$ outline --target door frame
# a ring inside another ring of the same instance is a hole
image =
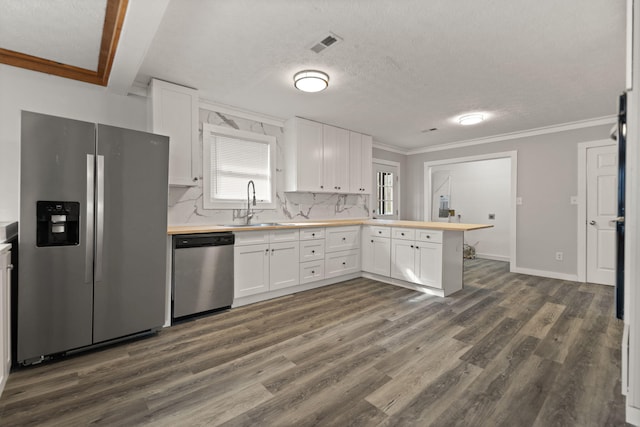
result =
[[[402,197],[401,192],[401,166],[400,162],[388,160],[373,158],[372,161],[372,176],[370,177],[372,184],[371,202],[370,200],[371,207],[370,210],[373,206],[374,192],[376,190],[375,169],[374,164],[378,164],[383,165],[392,166],[397,168],[397,179],[396,183],[397,187],[397,201],[396,205],[397,211],[397,216],[400,220],[402,211],[401,206]],[[370,211],[371,216],[373,215]]]
[[[509,254],[510,272],[517,272],[518,269],[516,260],[517,226],[517,169],[517,150],[512,151],[491,153],[479,155],[424,162],[424,192],[423,221],[431,221],[431,188],[432,184],[431,179],[431,167],[436,166],[449,164],[466,163],[475,161],[490,160],[506,158],[511,159],[510,170],[511,185],[510,190],[510,219]]]
[[[577,282],[586,282],[587,274],[587,267],[586,263],[587,253],[587,231],[586,227],[587,223],[587,205],[586,201],[587,193],[587,149],[608,146],[617,146],[617,142],[610,139],[598,140],[578,143],[578,165],[577,169],[578,173],[577,216]]]

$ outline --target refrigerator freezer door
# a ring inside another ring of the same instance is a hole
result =
[[[96,343],[162,326],[164,322],[165,304],[167,221],[168,165],[169,141],[167,137],[102,125],[98,125],[96,182],[96,247],[94,301],[94,342]]]
[[[87,203],[87,192],[94,187],[88,176],[88,157],[95,152],[95,124],[27,112],[22,112],[21,157],[21,185],[19,250],[20,256],[19,272],[17,358],[19,362],[91,344],[92,340],[92,311],[93,289],[92,280],[85,280],[85,271],[92,271],[91,259],[85,254],[92,253],[92,236],[86,232],[93,222],[92,203]],[[79,213],[80,232],[78,245],[37,247],[37,203],[44,201],[79,202]]]

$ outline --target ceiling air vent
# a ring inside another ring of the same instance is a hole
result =
[[[340,37],[332,33],[328,33],[330,34],[325,37],[319,42],[315,44],[311,47],[311,50],[316,53],[320,53],[327,48],[342,40]]]

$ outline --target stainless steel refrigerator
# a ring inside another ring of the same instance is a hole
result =
[[[169,137],[24,111],[21,117],[21,167],[19,251],[20,257],[17,303],[17,362],[25,365],[37,362],[47,357],[154,330],[163,325],[165,308],[167,203]]]

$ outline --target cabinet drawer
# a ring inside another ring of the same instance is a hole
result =
[[[300,232],[300,240],[305,240],[324,239],[325,237],[325,229],[323,228],[307,228],[305,229],[301,229]]]
[[[328,278],[344,275],[360,271],[360,250],[350,250],[348,251],[343,251],[327,254],[325,261],[325,277]]]
[[[269,231],[242,231],[240,232],[234,232],[235,238],[235,246],[239,246],[257,244],[265,244],[269,242]]]
[[[324,279],[325,275],[324,268],[325,270],[325,263],[324,258],[323,260],[311,261],[300,263],[300,274],[299,272],[300,279],[300,283],[302,284]]]
[[[300,262],[322,259],[324,259],[325,251],[325,240],[319,240],[315,241],[314,240],[310,241],[300,241]]]
[[[443,233],[442,231],[426,230],[418,230],[416,236],[416,241],[427,242],[438,243],[442,243]]]
[[[391,228],[389,227],[373,226],[367,226],[363,227],[363,235],[366,234],[367,236],[376,237],[384,237],[389,238],[391,234]]]
[[[345,227],[328,228],[326,231],[326,252],[331,252],[355,249],[359,248],[360,244],[360,226],[351,226]]]
[[[269,241],[273,243],[276,242],[280,242],[295,241],[299,240],[299,229],[284,229],[282,230],[274,230],[270,231],[269,237]]]
[[[393,239],[411,240],[415,240],[415,229],[403,228],[392,228],[392,235]]]

